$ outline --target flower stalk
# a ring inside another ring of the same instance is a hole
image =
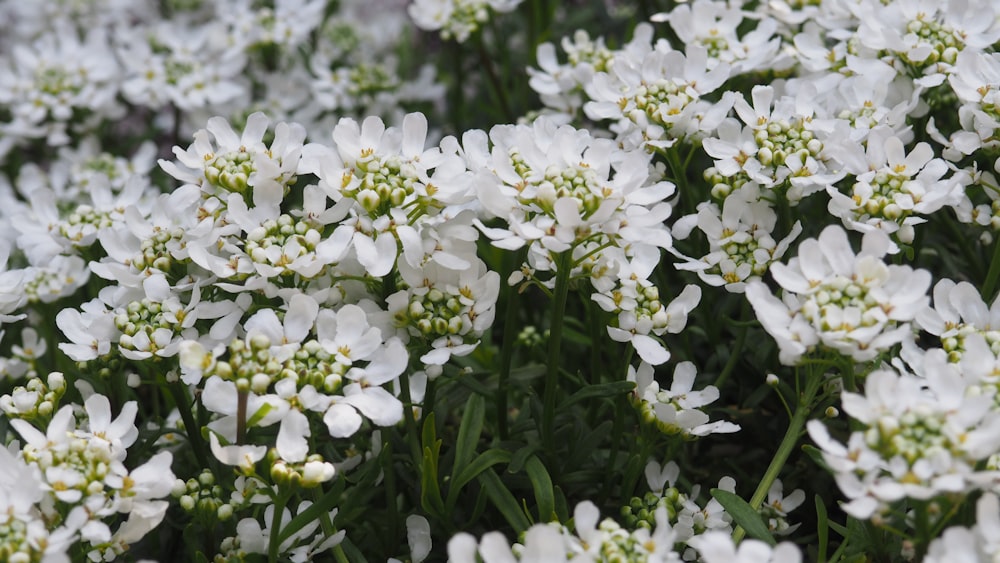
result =
[[[559,371],[561,363],[561,353],[562,333],[572,265],[572,249],[559,253],[555,258],[556,270],[556,277],[549,334],[546,377],[544,382],[542,436],[543,444],[547,451],[551,452],[555,451],[554,428],[557,392],[559,387]]]
[[[805,388],[800,397],[785,433],[771,461],[752,496],[748,504],[755,510],[760,509],[772,485],[778,477],[792,451],[797,445],[804,432],[805,425],[815,405],[816,397],[824,382],[822,369],[810,369]],[[732,536],[735,542],[739,542],[745,537],[746,531],[741,527],[737,527],[734,531]]]

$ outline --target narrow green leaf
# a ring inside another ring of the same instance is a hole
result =
[[[539,522],[548,522],[557,519],[555,511],[555,497],[552,482],[546,467],[537,456],[532,456],[527,461],[525,468],[534,491],[536,500],[538,506]]]
[[[493,466],[500,463],[505,463],[510,461],[510,453],[504,450],[494,448],[482,453],[464,467],[455,467],[458,473],[452,477],[446,504],[449,510],[454,507],[459,492],[465,485]]]
[[[458,432],[457,442],[455,448],[454,474],[464,468],[475,454],[484,423],[485,411],[485,399],[480,395],[474,393],[468,398]]]
[[[509,465],[507,471],[511,473],[517,473],[521,471],[528,459],[533,454],[541,449],[541,445],[537,443],[529,443],[515,452],[512,457]]]
[[[802,450],[808,455],[813,462],[823,469],[833,474],[833,472],[823,457],[822,451],[815,447],[807,444],[802,446]]]
[[[422,446],[427,447],[433,444],[436,440],[435,415],[433,411],[425,416],[424,422],[421,433]]]
[[[349,537],[345,537],[340,545],[347,556],[349,561],[353,563],[367,563],[367,560],[356,546],[351,541]]]
[[[554,487],[555,499],[556,505],[555,503],[557,518],[560,522],[565,522],[570,519],[570,515],[568,503],[564,493],[560,487]]]
[[[479,474],[479,481],[494,505],[518,534],[527,530],[530,526],[530,522],[523,512],[518,502],[511,492],[507,489],[491,467]]]
[[[814,495],[817,517],[818,547],[818,554],[817,559],[818,563],[825,563],[828,545],[829,536],[828,517],[827,511],[824,503],[822,499],[819,495]]]
[[[849,537],[850,533],[848,528],[837,523],[829,520],[829,527],[835,531],[845,539]]]
[[[562,334],[564,341],[571,342],[586,347],[591,345],[591,340],[589,336],[569,326],[564,326]]]
[[[438,477],[438,459],[441,442],[439,439],[432,447],[424,447],[423,460],[421,466],[421,506],[429,513],[444,518],[447,514],[441,495]]]
[[[421,505],[428,513],[444,517],[446,513],[440,490],[439,477],[439,458],[442,441],[436,438],[435,419],[434,413],[430,412],[425,419],[421,434],[423,453],[420,471],[421,493]]]
[[[489,388],[482,384],[472,377],[459,376],[453,379],[454,381],[470,390],[474,394],[482,395],[491,394],[492,392]]]
[[[739,496],[733,493],[720,489],[712,489],[711,494],[725,509],[732,517],[734,522],[745,530],[748,536],[764,541],[770,545],[775,546],[776,542],[758,512]]]
[[[479,486],[477,495],[471,516],[469,518],[469,522],[477,522],[482,516],[485,511],[487,505],[488,497],[484,488]]]
[[[638,482],[644,471],[645,465],[647,461],[639,454],[634,454],[628,458],[626,463],[621,481],[621,495],[625,498],[631,498]],[[561,482],[566,483],[565,475]]]
[[[635,387],[635,383],[627,381],[616,381],[594,385],[589,385],[574,393],[560,404],[559,409],[561,410],[570,405],[587,399],[601,397],[615,397],[632,391]]]
[[[532,514],[532,513],[527,504],[527,499],[523,498],[521,500],[521,506],[522,512],[527,518],[532,527],[536,522]]]
[[[340,499],[341,495],[345,488],[346,481],[340,477],[336,482],[332,488],[319,499],[307,508],[298,514],[281,529],[279,540],[279,544],[300,530],[308,524],[319,519],[321,515],[332,510]]]
[[[252,428],[266,416],[268,415],[273,408],[270,404],[264,403],[247,421],[246,425],[247,429]]]

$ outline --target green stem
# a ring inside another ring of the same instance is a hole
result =
[[[274,502],[274,511],[272,515],[268,549],[268,559],[269,563],[276,563],[278,559],[280,544],[280,538],[281,518],[290,496],[290,492],[282,491],[277,496]]]
[[[333,548],[333,552],[337,563],[350,563],[349,559],[344,551],[342,546],[339,544]]]
[[[816,369],[809,372],[806,387],[799,400],[786,432],[771,462],[749,502],[750,506],[755,510],[759,509],[766,498],[770,488],[779,475],[785,463],[798,442],[813,407],[816,396],[823,383],[823,369]],[[745,535],[745,530],[741,527],[737,527],[733,534],[734,541],[738,543]]]
[[[190,400],[187,393],[186,385],[180,382],[170,382],[164,381],[163,383],[169,391],[175,403],[185,427],[185,431],[193,453],[200,467],[214,467],[207,461],[209,460],[199,426],[193,416]]]
[[[689,191],[686,173],[686,169],[680,158],[678,145],[660,152],[666,157],[667,163],[671,171],[671,178],[677,187],[680,194],[680,204],[682,209],[687,213],[693,212],[697,203],[696,199]]]
[[[401,396],[404,407],[404,411],[403,415],[406,432],[406,437],[415,467],[421,467],[423,458],[422,451],[419,441],[420,433],[414,418],[413,405],[410,392],[408,371],[404,370],[400,377],[400,386]]]
[[[396,474],[393,467],[392,456],[392,442],[387,442],[381,454],[382,458],[386,500],[386,505],[388,514],[387,531],[387,536],[393,541],[397,541],[399,530],[399,517],[396,499],[397,494],[396,479]]]
[[[715,381],[714,386],[720,390],[735,369],[741,356],[743,347],[744,347],[750,323],[740,323],[737,338],[727,362],[722,371]],[[749,301],[744,299],[742,304],[740,320],[747,319],[750,315],[750,309]]]
[[[994,249],[986,279],[984,282],[981,294],[984,300],[988,303],[992,302],[995,295],[998,279],[1000,279],[1000,240],[994,241]]]
[[[508,407],[510,374],[517,335],[518,292],[517,288],[506,283],[506,281],[515,268],[519,268],[524,260],[525,253],[522,249],[516,253],[506,253],[504,257],[505,261],[504,273],[506,277],[500,282],[505,285],[506,301],[504,319],[499,377],[496,399],[496,409],[498,428],[498,435],[502,441],[508,438]]]
[[[549,335],[547,366],[543,402],[542,439],[547,452],[551,453],[555,452],[554,428],[556,401],[558,386],[559,369],[561,364],[561,358],[560,354],[564,316],[568,294],[572,259],[572,249],[563,252],[556,256],[554,261],[557,268]]]
[[[914,508],[916,524],[916,543],[915,547],[916,555],[916,560],[922,560],[926,552],[928,545],[933,538],[930,534],[929,503],[928,501],[918,501],[914,503]]]
[[[237,421],[236,444],[241,444],[245,443],[246,435],[247,410],[248,394],[249,390],[238,390],[237,405]]]

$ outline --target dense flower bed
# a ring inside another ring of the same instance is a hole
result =
[[[394,1],[252,0],[0,0],[0,444],[0,559],[7,561],[450,561],[457,563],[596,561],[988,561],[1000,557],[1000,241],[1000,93],[1000,12],[990,0],[661,1],[437,0]]]

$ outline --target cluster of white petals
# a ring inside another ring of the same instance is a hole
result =
[[[843,411],[861,426],[843,444],[832,438],[822,422],[814,420],[808,426],[810,435],[820,448],[842,491],[849,500],[841,506],[854,517],[865,519],[888,509],[889,504],[904,498],[927,500],[947,493],[963,493],[992,487],[1000,476],[995,470],[983,469],[983,463],[1000,448],[1000,413],[995,406],[996,384],[984,386],[974,374],[948,361],[943,350],[931,350],[924,355],[919,376],[882,368],[867,376],[864,394],[845,392],[842,397]]]
[[[776,297],[762,281],[747,285],[746,294],[764,328],[778,342],[782,364],[793,365],[819,346],[833,350],[860,362],[872,360],[893,346],[913,337],[910,324],[928,305],[927,293],[931,279],[930,272],[882,262],[890,247],[890,239],[881,231],[872,231],[864,235],[861,252],[855,254],[844,230],[838,226],[829,226],[815,239],[808,239],[799,244],[799,254],[787,264],[774,263],[769,271],[783,290],[781,298]]]
[[[110,402],[103,395],[93,394],[84,403],[84,420],[77,421],[71,405],[66,405],[53,415],[44,432],[24,419],[11,419],[11,424],[24,441],[16,461],[8,460],[2,473],[7,474],[7,466],[26,479],[19,494],[5,495],[6,513],[24,523],[24,527],[13,525],[9,529],[18,531],[4,540],[1,548],[12,557],[15,553],[36,557],[47,553],[45,534],[40,537],[38,527],[49,528],[56,552],[64,548],[68,539],[79,540],[93,558],[112,559],[159,525],[168,508],[168,502],[162,499],[170,493],[175,478],[171,471],[172,453],[162,451],[131,470],[125,467],[126,450],[139,437],[134,421],[139,406],[133,401],[125,404],[117,417],[112,418]],[[114,532],[109,525],[119,513],[129,515]]]

